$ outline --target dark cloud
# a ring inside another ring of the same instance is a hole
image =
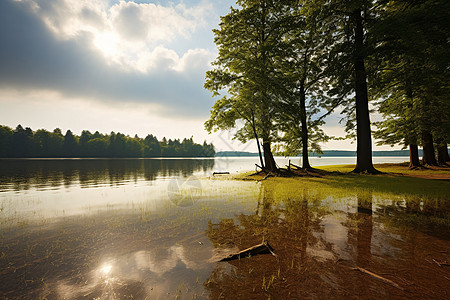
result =
[[[13,2],[9,0],[0,0],[0,88],[10,87],[24,90],[41,89],[55,90],[67,97],[77,97],[95,99],[101,101],[129,101],[153,103],[160,104],[167,108],[167,113],[185,116],[206,116],[211,106],[211,98],[209,92],[205,91],[202,86],[204,78],[204,68],[200,67],[189,69],[185,72],[176,72],[170,69],[166,68],[147,74],[126,71],[113,63],[108,63],[100,53],[92,47],[93,36],[88,33],[80,34],[74,39],[58,39],[25,2]]]

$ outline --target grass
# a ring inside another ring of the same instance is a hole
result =
[[[426,168],[413,170],[409,169],[409,163],[399,163],[395,164],[391,163],[378,164],[374,165],[376,169],[382,172],[400,175],[400,174],[405,175],[432,175],[439,174],[450,175],[450,167],[428,167]],[[339,172],[346,173],[350,172],[354,169],[355,165],[332,165],[328,166],[321,166],[316,168],[331,172]]]
[[[322,191],[331,194],[341,193],[344,194],[351,190],[369,190],[375,192],[402,195],[412,195],[420,197],[444,198],[449,200],[450,194],[450,167],[431,168],[416,170],[410,170],[407,164],[379,164],[374,166],[385,174],[377,175],[357,174],[349,173],[354,169],[354,165],[321,166],[317,168],[327,172],[319,177],[295,177],[285,178],[281,177],[271,178],[264,180],[279,185],[284,186],[279,190],[287,197],[298,194],[302,189],[306,188],[312,190]],[[249,172],[232,177],[233,179],[244,180],[263,180],[265,176],[249,176],[253,172]]]

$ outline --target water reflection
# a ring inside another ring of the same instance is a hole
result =
[[[34,188],[39,189],[69,187],[75,185],[80,185],[83,187],[88,187],[108,184],[109,185],[119,185],[129,181],[134,182],[141,180],[152,181],[162,177],[189,176],[199,173],[203,175],[214,168],[214,159],[95,159],[51,160],[39,159],[35,160],[31,159],[7,160],[4,159],[0,161],[0,192],[11,190],[19,191],[28,190]]]
[[[64,173],[62,168],[34,167],[30,171],[42,180],[45,187],[55,184],[59,190],[9,191],[1,192],[0,229],[0,298],[95,299],[121,299],[133,297],[139,299],[196,299],[335,298],[448,298],[448,267],[436,264],[450,261],[450,203],[447,198],[437,198],[390,194],[372,189],[358,189],[342,188],[312,180],[299,183],[279,184],[277,179],[257,183],[208,179],[198,180],[198,184],[177,181],[172,193],[183,195],[183,184],[196,191],[201,188],[191,205],[179,205],[170,199],[167,190],[153,189],[162,182],[185,171],[174,166],[172,171],[161,168],[155,173],[147,161],[111,162],[105,161],[83,169],[76,166]],[[219,262],[220,258],[264,241],[268,241],[278,255],[259,255],[235,261]],[[70,213],[32,217],[29,212],[45,205],[56,211],[69,211],[81,202],[96,208],[83,210],[78,214]],[[395,282],[402,290],[364,273],[354,271],[355,267],[363,268]],[[184,175],[192,175],[209,168],[209,163],[193,162]],[[9,171],[9,178],[28,177],[28,187],[36,187],[36,180],[15,168]],[[5,211],[8,202],[29,201],[28,210]],[[146,172],[156,174],[152,185],[141,184]],[[63,177],[78,176],[65,188],[61,188]],[[5,215],[16,216],[17,222],[5,222]],[[153,200],[165,205],[152,207]],[[83,181],[91,188],[83,188]],[[27,186],[20,182],[19,189]]]
[[[278,258],[268,255],[260,255],[249,258],[217,264],[210,276],[204,284],[213,299],[218,299],[226,295],[235,295],[239,298],[325,298],[447,298],[441,292],[443,287],[448,286],[448,272],[433,263],[432,258],[437,261],[448,261],[450,248],[449,211],[447,201],[431,200],[426,202],[437,204],[433,214],[432,209],[413,210],[418,219],[432,214],[434,221],[428,220],[427,225],[440,219],[443,239],[428,234],[426,229],[416,230],[399,221],[408,217],[405,213],[409,204],[399,210],[398,202],[409,203],[415,199],[395,196],[374,197],[372,190],[357,190],[353,193],[348,191],[346,197],[331,197],[315,190],[300,187],[294,197],[279,197],[282,192],[274,186],[267,187],[263,183],[255,214],[241,214],[234,218],[208,224],[207,236],[219,253],[232,247],[242,250],[266,239],[276,251]],[[398,284],[399,288],[366,273],[355,271],[356,267],[383,276]]]

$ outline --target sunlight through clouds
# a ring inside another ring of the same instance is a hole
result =
[[[186,119],[205,119],[212,104],[211,94],[203,88],[205,73],[216,56],[216,50],[211,29],[217,26],[224,3],[218,3],[208,0],[197,0],[154,3],[150,1],[66,0],[25,0],[19,1],[5,0],[0,2],[0,39],[2,43],[0,50],[0,100],[11,99],[5,91],[10,90],[35,92],[39,90],[56,92],[62,102],[77,99],[106,104],[112,102],[164,107],[165,114]],[[7,125],[16,127],[21,120],[16,112],[16,122]],[[16,103],[12,102],[10,106],[19,107],[19,98]],[[42,103],[53,100],[42,98]]]
[[[66,0],[56,1],[34,0],[25,0],[46,25],[58,38],[67,40],[76,38],[84,34],[89,34],[92,39],[92,46],[99,50],[108,61],[116,63],[129,71],[139,71],[144,73],[161,68],[182,71],[188,63],[169,47],[170,43],[179,38],[189,39],[191,35],[198,27],[205,26],[205,15],[207,11],[212,9],[212,5],[205,2],[189,8],[182,4],[173,5],[170,1],[166,5],[150,3],[137,3],[133,1],[122,1],[108,7],[108,1],[100,0],[86,0],[76,1]],[[201,51],[193,50],[196,54],[196,58],[202,60],[210,60],[213,56],[210,52],[205,50]]]

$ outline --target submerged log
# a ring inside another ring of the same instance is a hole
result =
[[[274,253],[274,249],[267,243],[269,242],[263,242],[263,243],[256,245],[236,253],[233,253],[224,258],[218,261],[227,261],[248,257],[254,256],[260,254],[269,254],[269,253],[276,257],[278,256]]]

